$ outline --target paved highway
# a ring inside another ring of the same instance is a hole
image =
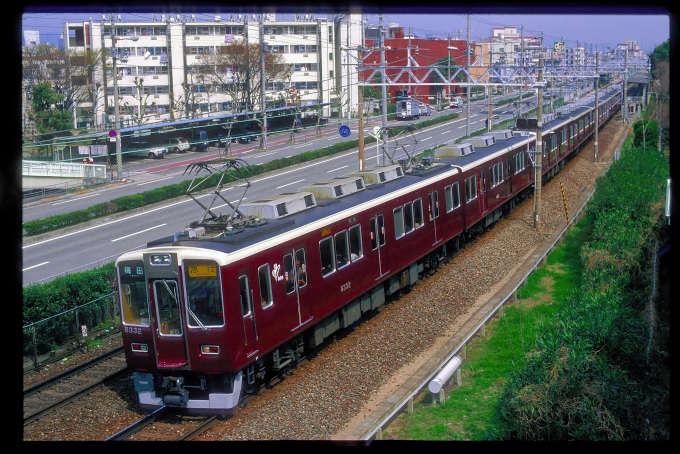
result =
[[[204,210],[187,196],[160,207],[113,217],[93,225],[77,227],[70,232],[23,239],[23,285],[48,281],[57,276],[94,267],[112,261],[123,252],[144,246],[147,242],[182,231],[187,225],[203,216]],[[156,161],[145,159],[124,164],[130,181],[78,195],[24,207],[23,212],[24,221],[80,209],[118,197],[178,182],[194,175],[182,175],[188,164],[218,156],[217,148],[206,152],[175,155]],[[272,194],[295,191],[303,185],[345,175],[359,168],[358,151],[353,150],[314,162],[264,176],[254,177],[246,194],[238,185],[221,192],[223,196],[233,202],[244,196],[244,201],[252,201]],[[295,134],[295,143],[289,143],[289,132],[269,136],[267,151],[257,150],[257,144],[233,146],[231,155],[241,157],[252,166],[310,150],[322,148],[343,139],[339,136],[337,126],[330,125],[323,128],[323,136],[317,137],[311,129]],[[464,115],[458,120],[418,130],[412,137],[405,133],[388,143],[389,154],[399,150],[393,158],[405,157],[405,153],[413,154],[465,135],[466,120]],[[480,112],[486,108],[483,100],[471,104],[470,130],[474,132],[484,127],[488,114]],[[382,152],[374,143],[365,147],[365,166],[369,168],[382,163]],[[512,108],[494,108],[499,121],[512,116]],[[225,214],[231,211],[219,198],[212,211]],[[380,117],[372,117],[365,132],[382,123]],[[347,140],[356,139],[356,120],[350,124],[353,133]],[[202,201],[211,200],[209,196],[203,196]],[[433,114],[447,114],[451,110]],[[464,114],[465,108],[457,110]]]

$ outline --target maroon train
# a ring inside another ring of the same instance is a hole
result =
[[[535,176],[533,161],[537,135],[529,131],[503,130],[470,139],[466,143],[442,147],[412,166],[392,165],[373,168],[266,199],[236,206],[228,224],[192,224],[182,233],[147,244],[147,248],[123,254],[116,263],[124,345],[128,365],[134,372],[134,385],[142,407],[174,406],[221,412],[235,408],[243,394],[297,361],[306,349],[316,347],[335,331],[348,326],[384,303],[389,295],[414,284],[422,273],[432,270],[473,234],[489,226],[531,193]],[[550,179],[595,131],[594,96],[589,101],[546,118],[543,125],[543,180]],[[603,125],[620,107],[621,91],[600,92],[598,125]]]

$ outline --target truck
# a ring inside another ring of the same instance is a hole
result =
[[[396,116],[397,120],[407,120],[418,119],[420,115],[420,103],[416,99],[410,98],[403,98],[396,101],[397,109]]]

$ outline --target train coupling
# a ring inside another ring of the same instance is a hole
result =
[[[163,399],[163,403],[168,406],[181,407],[186,407],[188,402],[189,392],[184,386],[184,377],[171,377],[164,377],[161,386],[164,391]]]

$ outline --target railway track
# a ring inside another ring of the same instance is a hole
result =
[[[175,408],[161,407],[148,415],[109,437],[104,441],[188,441],[199,435],[224,418],[224,415],[206,415],[202,416],[186,414]]]
[[[127,367],[122,347],[119,347],[105,354],[84,363],[76,367],[52,377],[38,384],[24,390],[23,406],[24,426],[28,425],[63,406],[102,387],[105,381],[126,371]]]

